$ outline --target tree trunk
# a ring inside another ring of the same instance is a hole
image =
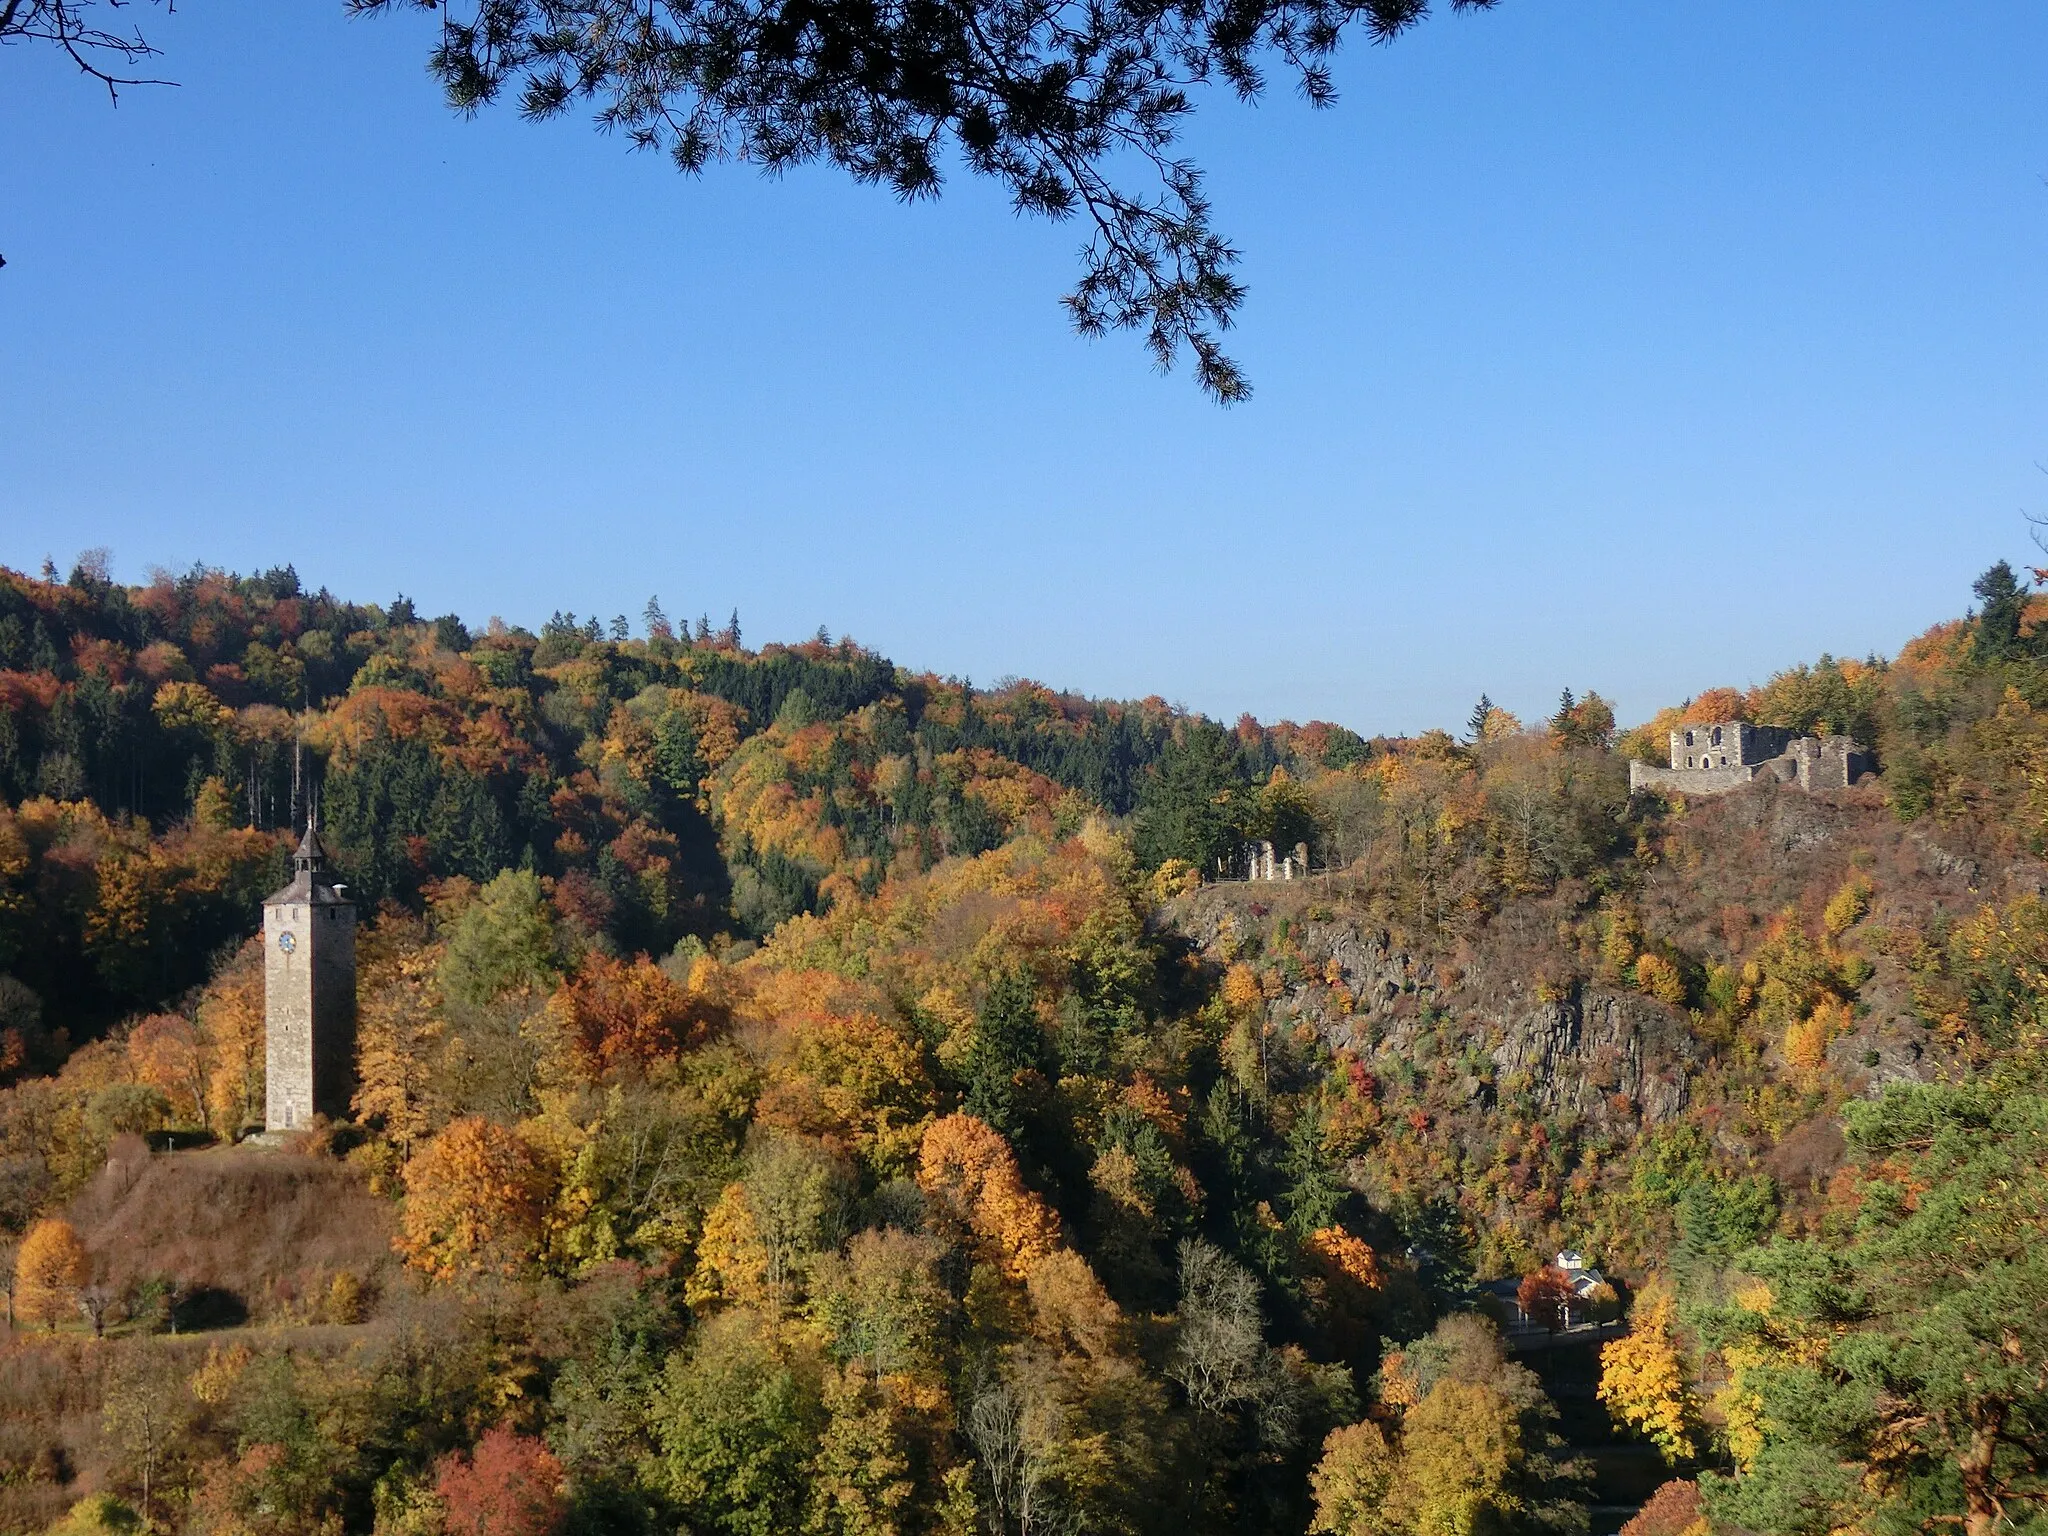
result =
[[[2006,1416],[2006,1404],[1987,1401],[1973,1414],[1969,1438],[1958,1454],[1957,1462],[1965,1498],[1964,1536],[1993,1536],[2000,1518],[2000,1507],[1996,1497],[1994,1466],[1999,1434]]]

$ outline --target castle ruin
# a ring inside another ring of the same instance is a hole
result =
[[[293,859],[293,880],[264,901],[266,1072],[266,1132],[288,1131],[310,1127],[316,1115],[345,1119],[353,1091],[356,1015],[355,906],[328,870],[325,849],[310,822]]]
[[[1217,860],[1217,878],[1238,878],[1238,871],[1243,870],[1242,878],[1252,881],[1294,880],[1307,877],[1311,871],[1309,844],[1299,841],[1291,853],[1276,857],[1275,844],[1269,840],[1253,840],[1245,843],[1232,855],[1219,856]]]
[[[1809,791],[1846,788],[1871,767],[1868,754],[1847,735],[1795,736],[1789,729],[1726,721],[1690,724],[1670,732],[1670,767],[1662,768],[1631,760],[1630,788],[1699,794],[1722,793],[1766,778]]]

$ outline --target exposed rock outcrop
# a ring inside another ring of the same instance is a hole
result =
[[[1331,916],[1304,917],[1290,920],[1290,940],[1302,963],[1268,1002],[1268,1018],[1283,1030],[1309,1024],[1332,1050],[1348,1050],[1376,1069],[1446,1053],[1465,1063],[1458,1079],[1468,1099],[1489,1103],[1509,1090],[1545,1113],[1566,1110],[1598,1124],[1628,1119],[1654,1124],[1683,1112],[1701,1056],[1683,1014],[1638,993],[1577,984],[1554,996],[1518,976],[1494,976],[1482,965],[1461,975],[1401,948],[1386,931],[1359,927]],[[1211,887],[1174,905],[1168,920],[1216,963],[1227,963],[1245,932],[1267,919],[1268,907],[1236,888]],[[1476,1056],[1489,1070],[1471,1071]]]
[[[1548,1111],[1567,1107],[1591,1119],[1605,1118],[1618,1095],[1648,1124],[1672,1118],[1685,1109],[1697,1053],[1689,1034],[1670,1009],[1640,995],[1587,986],[1555,1000],[1533,999],[1493,1015],[1501,1039],[1490,1052],[1502,1079],[1523,1074],[1536,1101]]]

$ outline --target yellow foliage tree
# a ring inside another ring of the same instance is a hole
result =
[[[1096,1359],[1115,1354],[1122,1334],[1123,1316],[1082,1255],[1061,1247],[1033,1261],[1026,1278],[1027,1292],[1039,1332],[1054,1344],[1073,1347]]]
[[[33,1323],[39,1321],[54,1332],[59,1318],[70,1312],[80,1289],[90,1277],[90,1256],[72,1225],[60,1219],[51,1218],[38,1221],[27,1233],[16,1256],[14,1300],[18,1312]]]
[[[1688,1389],[1682,1363],[1672,1329],[1674,1305],[1671,1293],[1661,1285],[1645,1289],[1634,1307],[1629,1334],[1602,1347],[1599,1396],[1615,1419],[1648,1437],[1674,1466],[1696,1455],[1694,1432],[1698,1410]]]
[[[1310,1530],[1330,1536],[1379,1536],[1393,1529],[1389,1497],[1399,1464],[1396,1455],[1379,1425],[1369,1420],[1332,1431],[1324,1442],[1323,1453],[1310,1478],[1315,1510]]]
[[[888,1397],[857,1364],[824,1374],[822,1400],[827,1418],[808,1472],[809,1501],[803,1528],[805,1536],[901,1536],[913,1528],[915,1425],[905,1423],[904,1405]]]
[[[1686,990],[1682,975],[1674,964],[1655,952],[1646,952],[1637,957],[1635,964],[1636,983],[1640,991],[1662,1002],[1675,1007],[1683,1005],[1686,999]]]
[[[1250,965],[1240,961],[1232,964],[1226,972],[1222,987],[1222,998],[1228,1008],[1237,1013],[1246,1013],[1261,1009],[1264,1004],[1264,993],[1257,974]]]
[[[1503,1395],[1484,1385],[1445,1378],[1405,1418],[1400,1474],[1395,1503],[1413,1510],[1413,1525],[1419,1530],[1444,1536],[1474,1536],[1512,1521],[1525,1507],[1513,1485],[1526,1457],[1516,1408]]]
[[[453,1121],[404,1166],[406,1200],[396,1245],[411,1266],[437,1279],[459,1279],[489,1273],[514,1274],[531,1261],[539,1249],[552,1180],[539,1155],[514,1131],[475,1115]]]
[[[1865,916],[1869,910],[1873,887],[1865,877],[1858,875],[1850,878],[1831,898],[1823,911],[1823,927],[1831,938],[1838,938]]]
[[[1397,1445],[1371,1420],[1334,1432],[1326,1441],[1322,1458],[1310,1477],[1316,1510],[1311,1529],[1332,1536],[1476,1536],[1511,1525],[1527,1506],[1517,1487],[1527,1458],[1516,1408],[1500,1393],[1485,1385],[1445,1378],[1406,1414]]]
[[[261,943],[252,939],[227,970],[208,985],[198,1008],[199,1048],[205,1061],[207,1123],[216,1134],[229,1136],[260,1119],[264,1090],[265,1037]]]
[[[1726,1380],[1711,1396],[1711,1415],[1721,1423],[1721,1436],[1738,1470],[1747,1473],[1763,1449],[1769,1428],[1757,1377],[1788,1365],[1815,1366],[1827,1358],[1833,1340],[1828,1333],[1777,1316],[1774,1293],[1767,1282],[1753,1281],[1736,1286],[1729,1297],[1735,1307],[1751,1315],[1752,1327],[1718,1352]]]
[[[363,972],[357,1044],[357,1086],[352,1105],[358,1117],[380,1123],[384,1134],[403,1157],[410,1157],[432,1121],[431,1084],[432,1053],[444,1030],[436,979],[441,956],[440,948],[407,945],[383,954],[381,944],[372,948]]]
[[[217,1406],[227,1401],[253,1358],[251,1351],[239,1343],[225,1347],[210,1345],[205,1359],[190,1376],[188,1386],[194,1398],[209,1407]]]
[[[761,1122],[819,1138],[828,1146],[854,1155],[882,1179],[903,1174],[913,1163],[936,1098],[918,1043],[872,1010],[851,1013],[815,1012],[784,1021],[756,1113]]]
[[[1640,946],[1641,932],[1635,914],[1625,906],[1610,906],[1600,915],[1600,948],[1603,961],[1616,973],[1624,972],[1635,960]]]
[[[1150,892],[1156,904],[1162,905],[1171,900],[1199,889],[1202,882],[1201,871],[1184,859],[1169,858],[1155,871],[1150,884]]]
[[[729,1183],[707,1215],[697,1248],[697,1264],[686,1283],[685,1299],[694,1309],[725,1303],[760,1306],[770,1301],[769,1257],[743,1183]]]
[[[1784,1050],[1788,1064],[1809,1077],[1824,1067],[1829,1044],[1853,1028],[1853,1016],[1847,1004],[1832,995],[1822,998],[1810,1015],[1787,1026],[1784,1039]]]

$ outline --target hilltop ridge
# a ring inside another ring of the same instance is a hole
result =
[[[1831,1514],[1957,1505],[1951,1418],[1798,1420],[1770,1406],[1840,1342],[1827,1390],[1854,1398],[1868,1360],[1935,1362],[1883,1390],[1918,1403],[1974,1323],[1908,1346],[1882,1332],[2033,1284],[2032,1147],[2048,989],[2048,645],[2031,598],[1994,567],[1984,609],[1877,660],[1799,665],[1746,694],[1715,689],[1624,733],[1594,692],[1529,725],[1484,705],[1463,729],[1399,739],[1067,697],[1022,681],[985,694],[825,638],[748,652],[733,633],[619,635],[560,615],[537,635],[303,593],[294,575],[0,581],[0,1218],[19,1239],[21,1316],[0,1401],[0,1529],[38,1530],[88,1494],[140,1498],[142,1463],[95,1359],[153,1372],[180,1428],[146,1476],[190,1530],[431,1532],[468,1518],[481,1465],[573,1529],[1023,1534],[1022,1488],[1064,1522],[1129,1533],[1243,1530],[1417,1536],[1468,1516],[1516,1533],[1581,1531],[1627,1455],[1657,1459],[1722,1528],[1801,1536],[1814,1460],[1899,1469],[1827,1496]],[[331,859],[360,901],[358,1087],[348,1112],[280,1153],[229,1148],[264,1103],[260,897],[280,883],[296,810],[317,802]],[[1631,792],[1628,767],[1689,718],[1857,739],[1876,771],[1845,790],[1755,783],[1718,796]],[[218,1350],[157,1349],[171,1295],[205,1291]],[[1576,1306],[1616,1342],[1509,1358]],[[2013,1265],[1929,1281],[1913,1256],[2015,1245]],[[1813,1268],[1919,1291],[1844,1315]],[[1246,879],[1248,842],[1309,850],[1307,877]],[[1550,1259],[1569,1249],[1601,1269],[1583,1296]],[[1993,1456],[2002,1496],[2030,1497],[2036,1474]],[[221,1145],[136,1160],[145,1138]],[[1976,1192],[1953,1208],[1896,1190]]]

